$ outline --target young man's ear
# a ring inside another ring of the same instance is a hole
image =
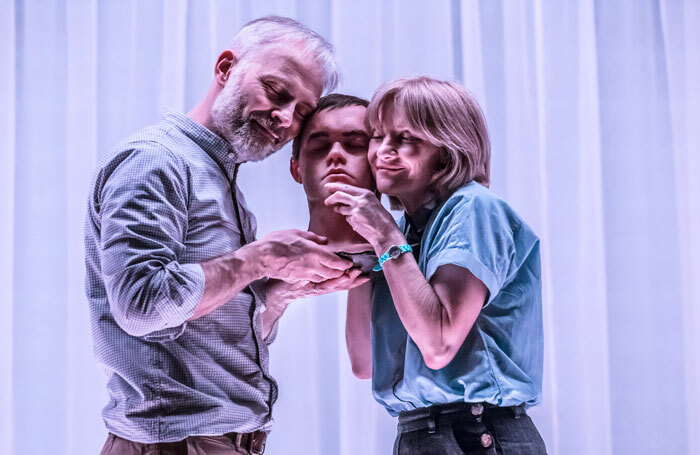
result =
[[[216,82],[223,87],[226,83],[232,72],[239,60],[232,50],[228,49],[222,52],[218,58],[215,65],[215,74],[214,74]]]
[[[302,179],[298,161],[293,157],[290,160],[290,172],[293,178],[297,183],[302,184]]]

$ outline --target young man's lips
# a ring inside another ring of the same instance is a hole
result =
[[[351,178],[351,176],[345,172],[340,170],[333,170],[329,172],[324,176],[324,179],[328,179],[332,177],[338,177]]]

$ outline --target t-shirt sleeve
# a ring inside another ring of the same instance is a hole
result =
[[[505,211],[496,201],[481,200],[477,197],[460,197],[449,200],[440,210],[430,230],[430,235],[426,242],[426,277],[428,281],[440,266],[450,264],[466,268],[488,288],[489,296],[485,306],[492,301],[502,288],[507,277],[510,261],[514,253],[513,229],[512,222]]]

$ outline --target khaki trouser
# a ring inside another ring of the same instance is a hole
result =
[[[235,434],[216,436],[191,436],[182,441],[163,443],[141,443],[128,440],[110,433],[100,454],[101,455],[249,455],[248,446],[237,446]]]

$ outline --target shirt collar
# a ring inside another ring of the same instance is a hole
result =
[[[422,232],[425,228],[434,210],[437,205],[437,200],[433,199],[422,207],[410,217],[406,212],[405,217],[409,225],[417,232]]]
[[[165,109],[163,117],[165,121],[174,126],[206,152],[225,172],[230,181],[235,173],[237,153],[228,142],[201,124],[184,114],[172,109]]]

